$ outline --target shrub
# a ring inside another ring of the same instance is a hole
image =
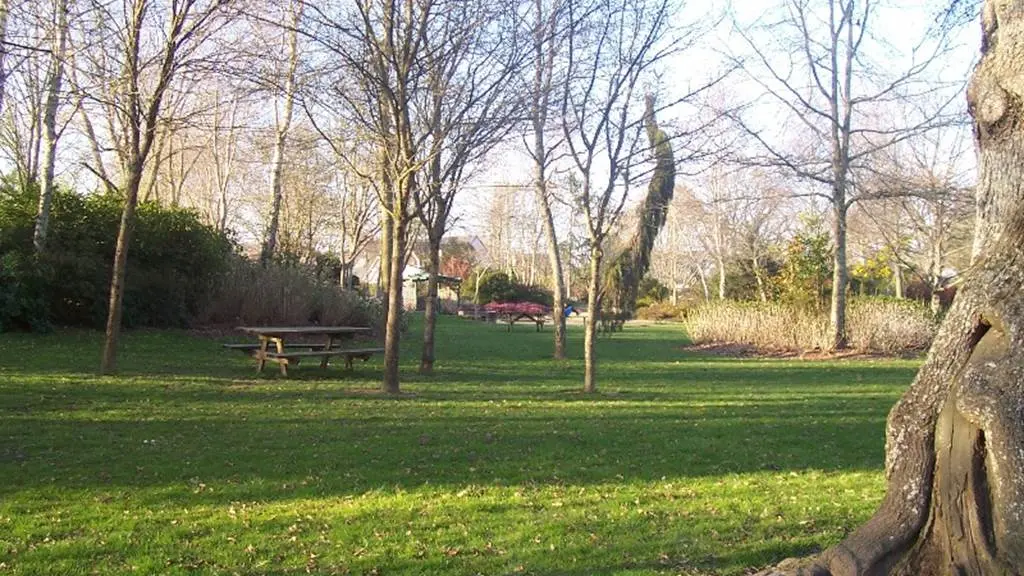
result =
[[[694,343],[723,342],[746,344],[765,349],[802,351],[829,348],[829,314],[811,307],[778,302],[762,303],[723,301],[704,304],[691,311],[685,321],[687,332]],[[925,307],[916,302],[873,299],[853,299],[848,310],[847,331],[851,348],[864,352],[894,353],[923,350],[929,346],[937,328],[937,323]]]
[[[927,306],[917,301],[886,298],[855,298],[850,303],[847,316],[847,325],[852,347],[857,349],[875,351],[885,353],[897,353],[907,351],[923,351],[929,347],[937,331],[939,322]]]
[[[641,280],[638,289],[638,296],[636,304],[638,308],[646,307],[664,301],[670,294],[669,288],[652,276],[648,275]]]
[[[766,349],[805,350],[828,347],[828,316],[810,307],[774,302],[767,303],[724,301],[715,301],[701,305],[692,310],[685,321],[686,330],[694,343],[723,342],[747,344]]]
[[[670,302],[654,302],[645,306],[639,307],[636,312],[636,318],[643,320],[683,320],[688,312],[687,306],[683,304],[673,306]]]
[[[265,267],[241,257],[235,257],[213,292],[213,298],[198,319],[200,323],[208,325],[286,325],[307,324],[365,326],[373,328],[376,334],[383,334],[387,311],[380,300],[364,298],[354,291],[343,289],[332,281],[317,275],[315,267],[273,261]]]
[[[480,277],[477,293],[478,297],[478,303],[485,304],[491,302],[535,302],[550,307],[553,302],[553,297],[551,292],[545,288],[519,283],[502,272],[494,272]]]
[[[38,192],[34,187],[22,188],[8,181],[0,184],[0,254],[4,254],[2,300],[0,307],[0,327],[37,329],[50,323],[100,328],[105,325],[114,250],[122,207],[122,199],[110,194],[80,195],[65,189],[55,190],[45,253],[37,258],[31,245]],[[124,299],[123,321],[126,326],[186,326],[203,305],[215,281],[224,270],[234,245],[225,235],[202,223],[196,213],[187,209],[162,207],[152,203],[142,203],[139,207],[129,252]]]

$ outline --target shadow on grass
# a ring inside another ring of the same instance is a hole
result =
[[[357,494],[378,488],[464,485],[595,484],[784,470],[876,470],[881,468],[884,420],[897,392],[913,375],[913,364],[759,362],[687,357],[676,349],[682,337],[666,327],[640,329],[601,341],[600,395],[580,395],[581,369],[578,358],[556,363],[549,359],[551,333],[505,332],[497,327],[447,319],[437,375],[404,374],[403,387],[413,394],[395,399],[377,395],[379,363],[359,364],[353,372],[302,365],[291,378],[253,377],[253,361],[235,352],[221,349],[219,342],[178,332],[137,332],[128,335],[122,353],[122,377],[109,379],[88,374],[102,335],[88,332],[2,336],[6,358],[0,369],[0,462],[0,493],[63,488],[170,487],[160,498],[220,502]],[[405,358],[415,358],[416,337],[408,338]]]
[[[379,488],[487,484],[596,484],[668,477],[722,475],[767,470],[871,470],[881,466],[884,417],[892,398],[850,398],[839,407],[829,398],[797,398],[745,405],[703,406],[683,402],[615,407],[574,404],[485,403],[453,404],[414,398],[407,402],[346,396],[346,391],[263,393],[251,390],[224,391],[194,390],[176,397],[172,390],[155,390],[147,399],[102,392],[92,405],[26,405],[21,410],[9,409],[0,426],[0,436],[7,439],[6,452],[0,452],[0,471],[6,479],[0,493],[39,487],[89,488],[175,486],[187,488],[198,481],[216,491],[177,490],[160,498],[223,502],[356,494]]]

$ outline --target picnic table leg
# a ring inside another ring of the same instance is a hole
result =
[[[328,335],[327,343],[323,350],[327,351],[331,350],[335,339],[333,335]],[[329,356],[324,355],[321,360],[321,368],[325,370],[327,369]]]
[[[266,360],[266,354],[269,341],[267,337],[260,335],[259,337],[260,343],[260,347],[256,355],[257,359],[257,371],[262,372],[264,368]]]
[[[287,366],[290,360],[286,358],[277,358],[282,376],[287,377],[288,374],[287,370]],[[276,346],[277,354],[284,354],[284,343],[282,338],[272,338]]]

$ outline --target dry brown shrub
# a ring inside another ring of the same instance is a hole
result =
[[[383,326],[382,308],[377,301],[364,298],[356,292],[345,290],[327,279],[319,278],[304,266],[272,263],[265,267],[241,258],[233,263],[228,273],[223,277],[209,306],[199,315],[198,322],[203,325],[340,325],[373,327],[379,333]]]
[[[762,350],[778,350],[803,351],[828,349],[830,343],[828,311],[784,303],[758,303],[723,301],[704,304],[691,311],[683,323],[694,344],[719,343],[733,343],[753,346]],[[850,346],[860,352],[895,354],[926,349],[934,336],[938,324],[925,307],[915,302],[874,299],[854,299],[848,309],[847,330]]]

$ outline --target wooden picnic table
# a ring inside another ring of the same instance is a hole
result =
[[[346,326],[238,326],[237,330],[254,335],[258,338],[258,344],[229,344],[225,347],[249,352],[257,361],[258,371],[263,371],[266,361],[278,363],[282,375],[287,376],[287,368],[289,364],[297,364],[304,357],[320,357],[321,367],[326,368],[331,357],[340,355],[345,357],[347,368],[351,368],[353,358],[367,359],[375,353],[383,352],[383,348],[372,347],[354,348],[335,348],[336,343],[351,340],[355,335],[369,332],[371,328]],[[322,337],[321,342],[286,343],[286,339]],[[274,344],[274,348],[270,350],[270,344]],[[294,350],[286,351],[289,347]]]
[[[508,331],[512,331],[512,326],[517,322],[523,320],[529,321],[535,323],[537,332],[542,330],[544,324],[547,320],[546,316],[522,312],[513,312],[509,313],[501,313],[501,315],[505,317],[508,327]]]

